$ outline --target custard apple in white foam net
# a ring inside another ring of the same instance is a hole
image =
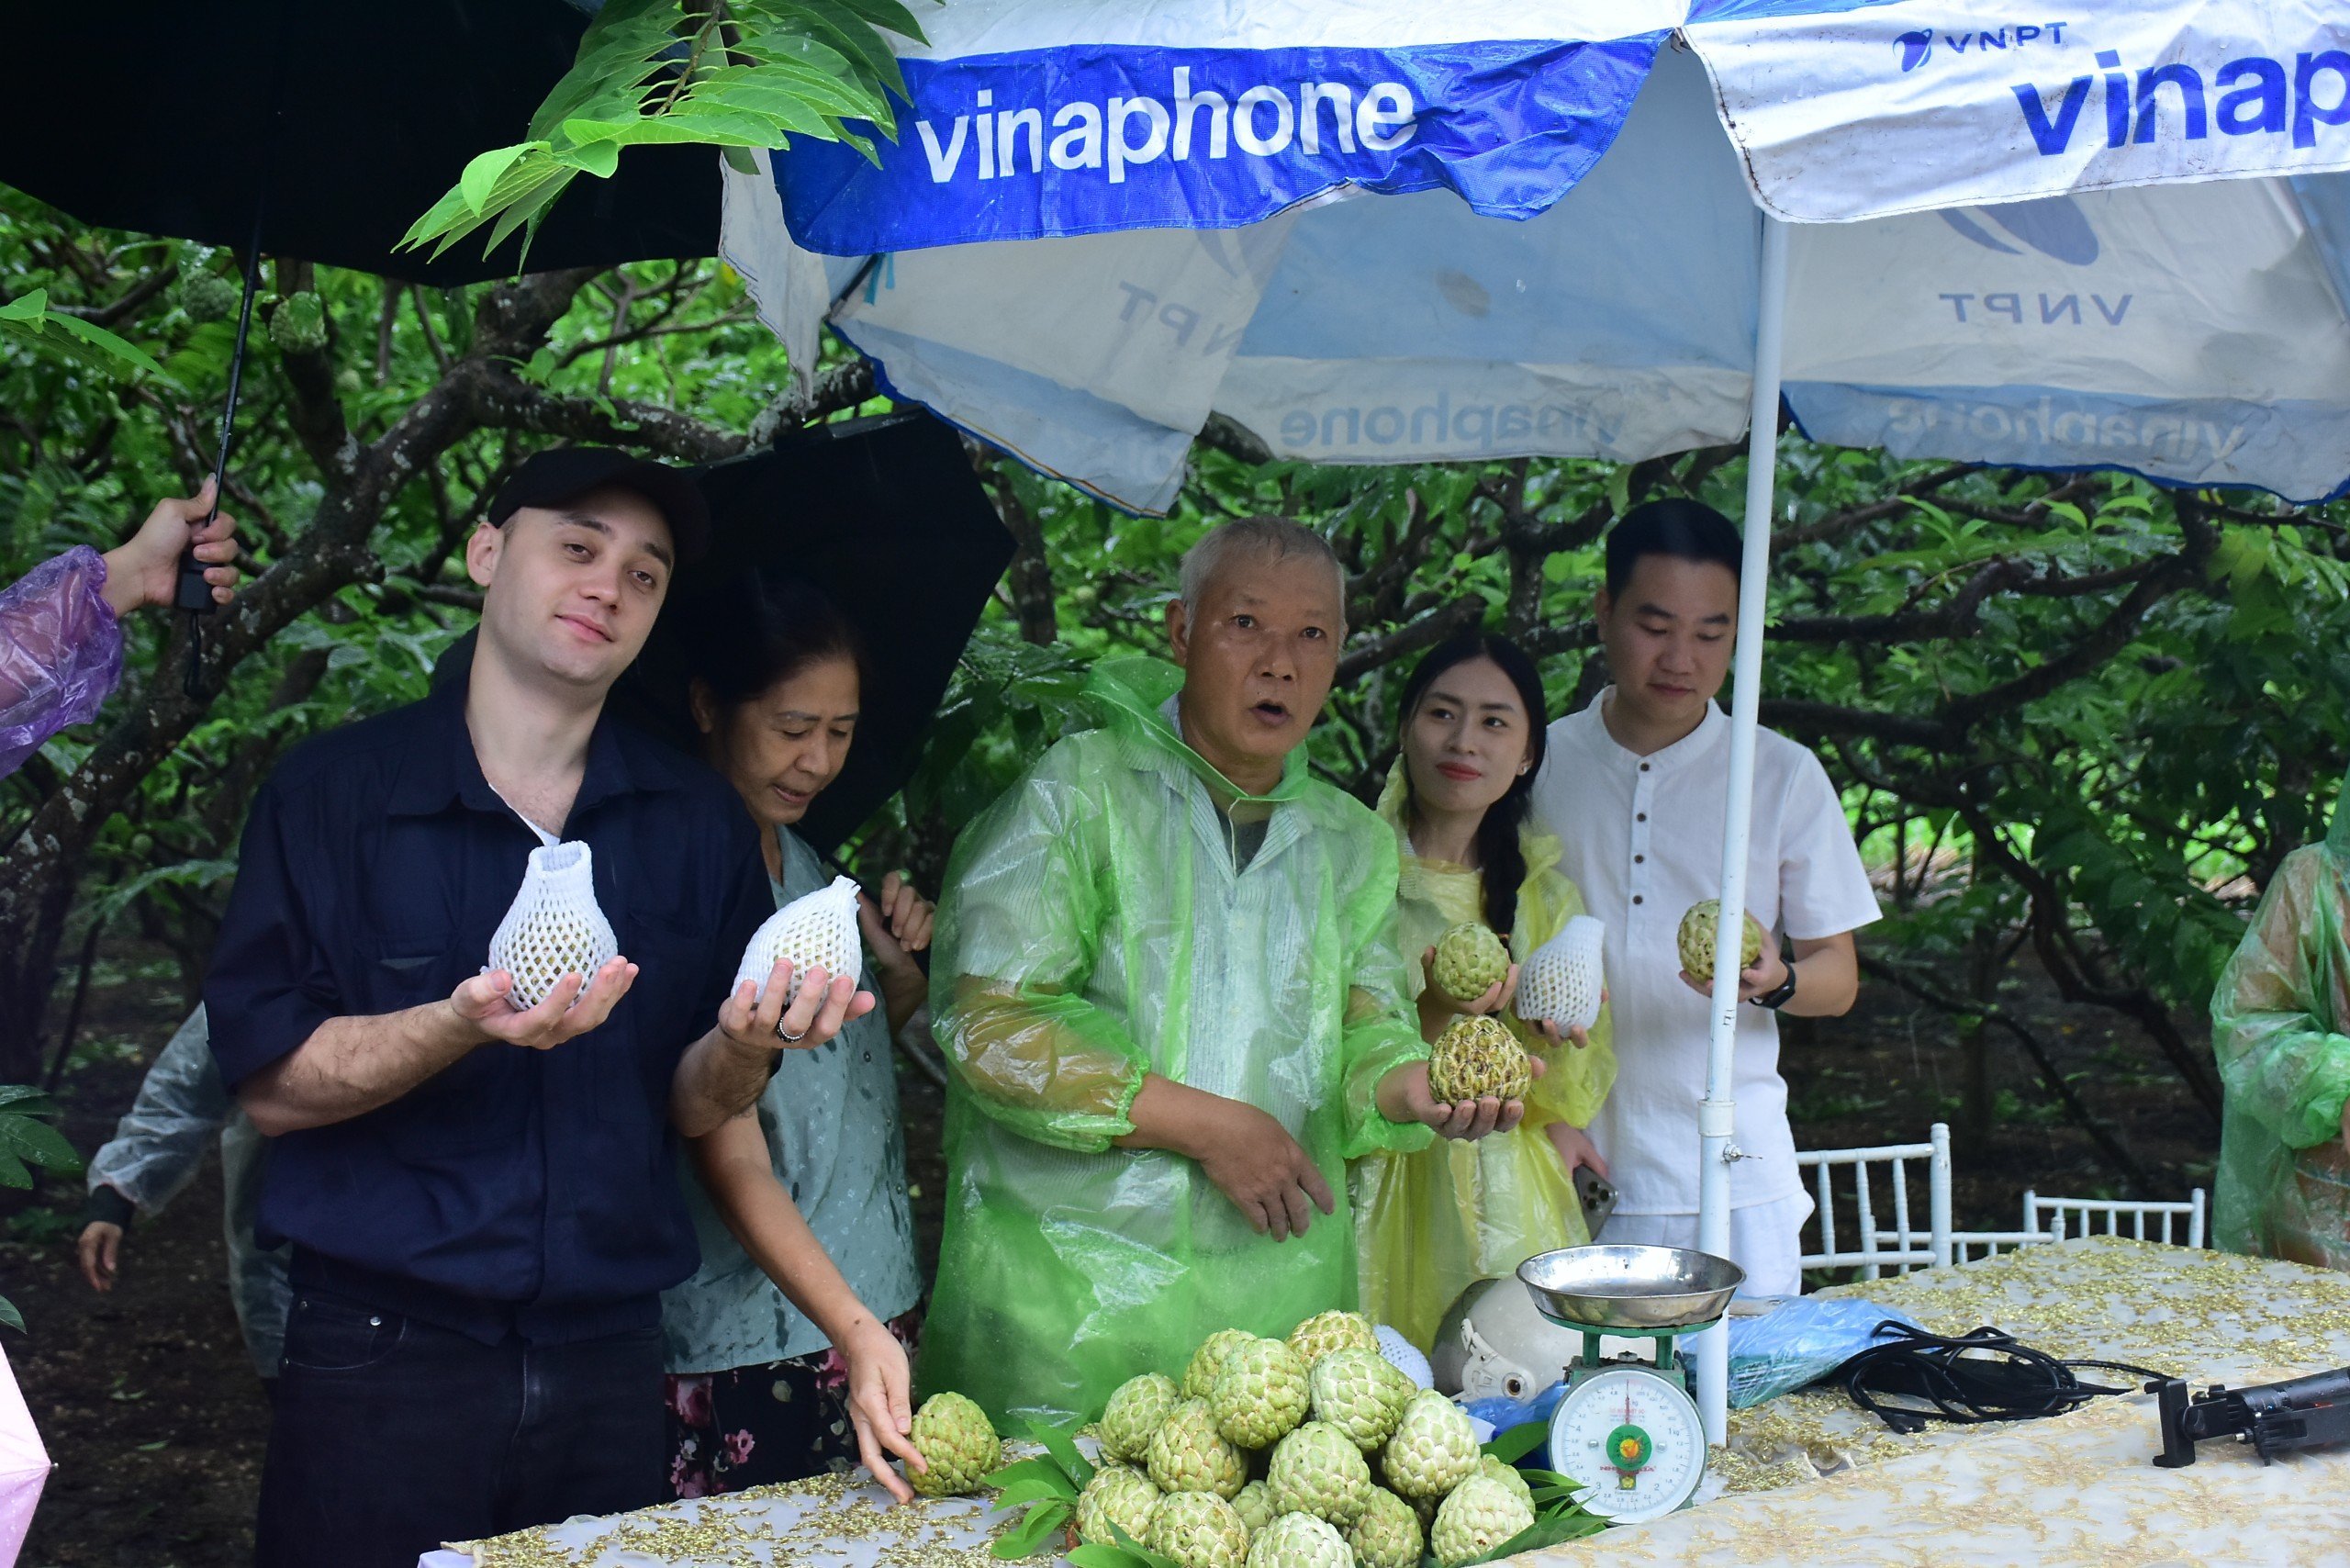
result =
[[[585,842],[569,841],[531,850],[523,880],[511,905],[492,936],[487,954],[487,969],[505,969],[512,979],[511,999],[525,1009],[542,1002],[565,973],[578,974],[585,981],[619,953],[616,935],[594,897],[592,851]]]
[[[789,959],[793,969],[786,1006],[797,996],[802,977],[811,967],[822,967],[829,976],[848,975],[854,984],[861,979],[861,949],[857,922],[857,885],[852,878],[837,877],[828,887],[791,902],[764,922],[747,946],[733,985],[737,988],[747,980],[763,992],[776,961]]]
[[[1562,1030],[1577,1027],[1588,1029],[1597,1021],[1603,996],[1602,954],[1605,924],[1590,915],[1576,915],[1550,940],[1542,945],[1523,965],[1513,1007],[1520,1017],[1529,1022],[1551,1021]]]

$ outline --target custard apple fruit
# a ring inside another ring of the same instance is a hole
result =
[[[1248,1478],[1247,1455],[1217,1431],[1210,1405],[1203,1399],[1186,1399],[1179,1403],[1149,1441],[1147,1465],[1151,1480],[1166,1492],[1210,1492],[1226,1500],[1237,1495]]]
[[[1224,1361],[1209,1398],[1221,1434],[1243,1449],[1259,1450],[1270,1447],[1304,1420],[1311,1399],[1304,1362],[1281,1339],[1258,1338],[1232,1350]]]
[[[1424,1528],[1414,1506],[1389,1490],[1374,1487],[1369,1506],[1348,1530],[1348,1541],[1354,1553],[1357,1568],[1419,1568],[1424,1550]]]
[[[1478,1099],[1489,1095],[1505,1100],[1521,1099],[1532,1083],[1529,1059],[1507,1027],[1491,1016],[1461,1015],[1448,1025],[1434,1045],[1429,1063],[1429,1090],[1437,1100],[1449,1103]]]
[[[1384,1444],[1416,1389],[1409,1378],[1378,1351],[1349,1349],[1330,1352],[1315,1364],[1310,1380],[1313,1417],[1336,1428],[1367,1453]]]
[[[1206,1399],[1212,1394],[1215,1379],[1226,1356],[1239,1346],[1252,1341],[1259,1337],[1245,1329],[1228,1328],[1213,1333],[1197,1348],[1185,1371],[1181,1392],[1187,1398]]]
[[[1271,1504],[1278,1513],[1306,1512],[1341,1528],[1350,1525],[1369,1504],[1372,1483],[1363,1453],[1341,1431],[1323,1422],[1308,1422],[1283,1439],[1273,1450],[1266,1481]]]
[[[1147,1542],[1152,1550],[1172,1560],[1181,1568],[1243,1568],[1249,1546],[1249,1531],[1229,1502],[1211,1493],[1189,1492],[1168,1495],[1159,1502],[1153,1515]]]
[[[1110,1458],[1138,1464],[1146,1462],[1150,1438],[1181,1399],[1182,1393],[1173,1379],[1161,1373],[1146,1373],[1124,1383],[1111,1394],[1097,1428],[1102,1449]]]
[[[1409,1401],[1382,1454],[1382,1468],[1389,1485],[1410,1501],[1441,1498],[1476,1473],[1481,1455],[1473,1427],[1466,1414],[1443,1394],[1422,1390]]]
[[[967,1396],[948,1391],[925,1400],[913,1417],[910,1439],[929,1468],[907,1476],[915,1491],[929,1497],[968,1494],[978,1487],[982,1477],[999,1467],[1002,1443],[984,1411]]]
[[[1478,1473],[1499,1482],[1517,1495],[1530,1510],[1533,1506],[1533,1499],[1529,1483],[1519,1470],[1490,1454],[1481,1453]]]
[[[1707,900],[1693,906],[1684,915],[1678,928],[1677,942],[1683,969],[1701,985],[1710,984],[1714,972],[1714,958],[1720,906],[1718,900]],[[1740,962],[1741,970],[1751,968],[1760,959],[1766,934],[1750,913],[1744,916]]]
[[[1085,1541],[1113,1547],[1121,1545],[1110,1526],[1113,1523],[1136,1541],[1147,1543],[1154,1514],[1164,1494],[1145,1473],[1125,1464],[1108,1464],[1098,1469],[1079,1497],[1075,1526]]]
[[[285,297],[270,317],[268,330],[273,342],[288,353],[317,352],[326,347],[328,342],[327,320],[323,301],[318,294],[305,290]]]
[[[241,289],[237,284],[207,271],[184,272],[176,286],[176,301],[192,321],[202,322],[226,319],[237,312],[241,301]]]
[[[1281,1515],[1252,1539],[1246,1568],[1356,1568],[1347,1540],[1334,1526],[1309,1514],[1292,1513]]]
[[[1463,922],[1446,930],[1437,942],[1430,977],[1439,991],[1458,1002],[1473,1002],[1506,978],[1510,957],[1501,938],[1486,926],[1474,922]]]
[[[1296,1325],[1288,1338],[1289,1345],[1309,1370],[1324,1356],[1340,1349],[1378,1350],[1379,1344],[1374,1326],[1362,1314],[1347,1311],[1330,1311],[1315,1315]]]
[[[1488,1553],[1534,1524],[1534,1509],[1502,1483],[1485,1475],[1473,1475],[1455,1488],[1442,1502],[1429,1534],[1429,1549],[1442,1568],[1453,1568]]]
[[[1233,1506],[1253,1535],[1266,1528],[1276,1517],[1266,1483],[1259,1480],[1249,1482],[1233,1500]]]

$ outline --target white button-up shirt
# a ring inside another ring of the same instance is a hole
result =
[[[1642,757],[1617,744],[1600,715],[1612,691],[1549,726],[1547,759],[1533,789],[1533,812],[1563,844],[1561,868],[1580,887],[1590,913],[1606,924],[1604,960],[1619,1065],[1617,1080],[1589,1133],[1609,1166],[1623,1214],[1692,1214],[1699,1206],[1697,1107],[1705,1093],[1710,1002],[1679,979],[1678,924],[1692,904],[1718,896],[1731,723],[1710,703],[1698,727],[1679,742]],[[1837,793],[1809,749],[1767,729],[1758,733],[1746,904],[1774,935],[1812,940],[1854,930],[1880,914]],[[1741,1004],[1735,1049],[1736,1145],[1751,1157],[1732,1166],[1732,1207],[1776,1202],[1801,1192],[1773,1011]]]

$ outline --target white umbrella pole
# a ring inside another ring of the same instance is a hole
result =
[[[1738,625],[1736,633],[1731,735],[1720,887],[1721,913],[1714,973],[1706,1096],[1700,1106],[1701,1169],[1698,1243],[1700,1250],[1726,1258],[1729,1254],[1731,1164],[1740,1157],[1732,1144],[1739,971],[1746,889],[1760,679],[1768,583],[1787,263],[1786,227],[1764,213],[1762,235]],[[1696,1338],[1699,1402],[1709,1443],[1719,1444],[1727,1439],[1728,1335],[1718,1329]]]

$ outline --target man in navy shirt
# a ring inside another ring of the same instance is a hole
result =
[[[787,1012],[788,968],[733,988],[738,956],[773,905],[750,822],[718,776],[605,716],[606,693],[642,647],[677,562],[704,543],[708,516],[685,475],[614,452],[575,449],[534,456],[501,490],[467,545],[467,566],[486,598],[469,675],[418,703],[311,741],[291,756],[257,796],[205,992],[222,1078],[274,1146],[259,1216],[263,1243],[292,1242],[294,1299],[262,1489],[257,1556],[263,1568],[407,1568],[441,1542],[651,1504],[665,1497],[657,1293],[690,1274],[698,1254],[675,1177],[676,1137],[705,1134],[756,1099],[779,1048],[820,1045],[873,1001],[815,969]],[[559,838],[590,846],[597,900],[615,928],[621,956],[524,1009],[509,975],[480,969],[533,848]]]

